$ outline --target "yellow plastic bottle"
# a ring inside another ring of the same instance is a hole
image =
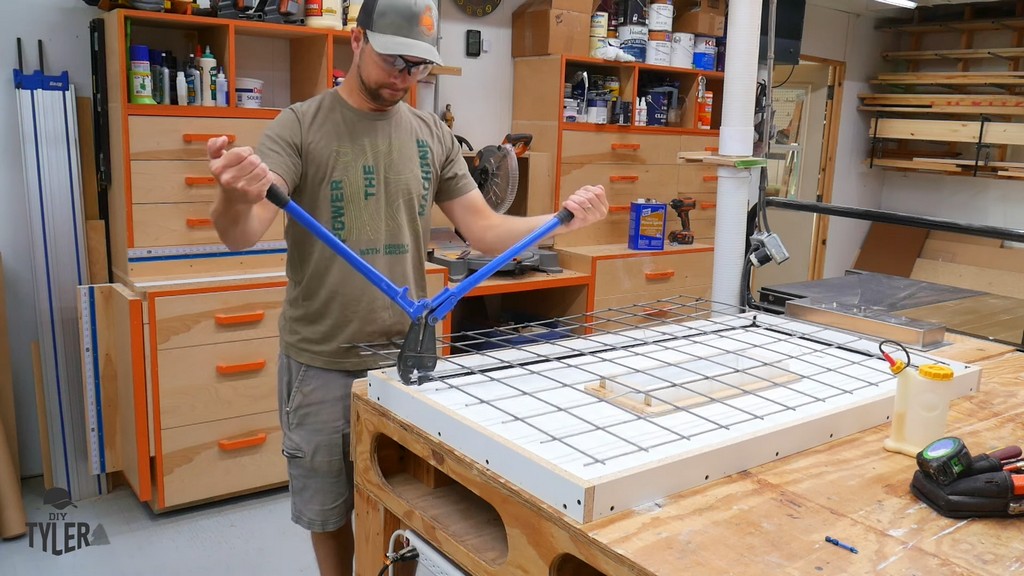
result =
[[[884,448],[891,452],[897,452],[913,457],[931,442],[946,435],[946,424],[951,396],[951,382],[954,376],[953,370],[947,366],[932,364],[922,365],[916,370],[909,368],[904,369],[903,361],[899,361],[890,368],[898,377],[890,435],[884,442]]]

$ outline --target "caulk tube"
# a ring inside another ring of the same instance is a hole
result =
[[[722,98],[722,120],[719,136],[719,153],[724,156],[748,157],[753,153],[754,130],[754,106],[757,78],[761,14],[761,0],[731,0],[728,17],[729,47],[726,53],[724,88]],[[748,196],[751,171],[719,166],[712,294],[713,301],[737,308],[741,303],[741,280],[744,263]]]

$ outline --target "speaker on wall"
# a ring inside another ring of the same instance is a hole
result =
[[[774,58],[774,64],[798,64],[800,52],[806,4],[806,0],[776,0],[776,12]],[[759,56],[759,62],[767,63],[768,43],[768,21],[770,9],[768,0],[762,0],[761,33]]]

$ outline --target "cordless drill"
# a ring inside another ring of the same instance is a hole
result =
[[[668,240],[671,245],[688,245],[694,243],[694,236],[691,230],[690,225],[689,212],[696,208],[696,201],[691,197],[685,197],[681,199],[677,198],[670,201],[669,205],[677,214],[681,222],[682,230],[671,231],[668,235]]]

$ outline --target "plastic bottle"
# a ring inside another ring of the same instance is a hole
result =
[[[161,77],[162,59],[162,53],[154,49],[148,49],[149,56],[148,57],[150,68],[152,87],[152,96],[155,103],[160,104],[163,98],[162,91],[163,82]]]
[[[152,79],[150,68],[148,47],[144,45],[130,45],[130,68],[129,72],[130,102],[134,104],[156,104],[152,96]]]
[[[171,99],[172,90],[171,86],[173,81],[168,66],[170,59],[166,52],[161,52],[161,65],[160,69],[161,77],[161,91],[160,89],[161,98],[159,104],[170,105],[172,98]]]
[[[179,101],[177,97],[176,82],[178,74],[178,67],[176,59],[172,54],[168,53],[164,60],[168,71],[169,86],[170,90],[168,96],[170,106],[171,105],[179,105]],[[187,104],[187,102],[180,104],[183,105]]]
[[[187,106],[189,103],[189,90],[184,71],[178,71],[176,77],[176,88],[177,102],[179,106]]]
[[[216,76],[216,106],[220,107],[224,107],[228,106],[228,100],[227,79],[222,66]]]
[[[197,100],[201,96],[201,106],[215,106],[216,102],[216,85],[213,77],[217,66],[217,62],[210,50],[210,48],[207,44],[206,51],[200,58],[199,65],[201,72],[201,83],[197,88]]]
[[[195,65],[195,58],[194,54],[190,53],[186,71],[186,79],[188,90],[188,105],[193,106],[201,105],[201,97],[198,89],[201,84],[201,80],[198,70]]]
[[[306,0],[305,19],[306,26],[314,28],[344,29],[343,14],[343,0]]]
[[[636,113],[636,126],[647,126],[647,114],[646,97],[639,97],[637,102]]]
[[[914,456],[930,443],[944,436],[951,395],[949,383],[954,377],[954,371],[947,366],[932,364],[922,365],[916,370],[904,366],[902,361],[897,361],[891,368],[894,373],[898,373],[897,386],[890,435],[884,442],[883,447],[889,451]]]

